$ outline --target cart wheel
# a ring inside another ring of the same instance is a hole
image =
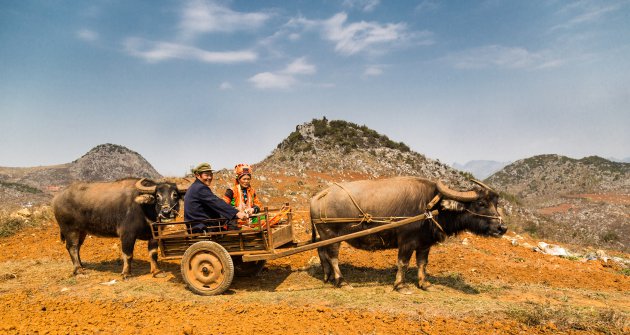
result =
[[[234,266],[231,258],[229,254],[222,246],[217,243],[209,241],[200,241],[190,246],[184,253],[181,263],[181,272],[183,278],[190,290],[199,295],[217,295],[222,293],[228,289],[234,277]]]
[[[241,256],[233,256],[232,259],[234,266],[235,272],[235,276],[242,277],[246,277],[255,276],[259,274],[263,269],[266,263],[266,260],[262,260],[249,262],[243,262]]]

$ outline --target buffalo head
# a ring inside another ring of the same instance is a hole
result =
[[[160,182],[158,183],[150,179],[142,178],[136,182],[135,187],[140,194],[135,198],[135,202],[139,204],[146,205],[154,204],[158,219],[172,219],[177,216],[179,208],[179,202],[183,193],[184,195],[188,187],[172,182]]]
[[[438,191],[445,197],[441,202],[442,209],[446,211],[457,212],[459,213],[458,221],[462,222],[466,229],[476,234],[480,235],[497,237],[501,236],[507,232],[507,227],[504,223],[497,209],[499,194],[491,188],[477,180],[471,180],[475,183],[481,186],[481,189],[462,192],[450,189],[438,180],[437,184]]]

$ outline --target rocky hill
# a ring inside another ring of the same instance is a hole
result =
[[[296,175],[300,175],[307,171],[339,176],[362,175],[368,178],[375,178],[400,175],[409,175],[420,176],[431,179],[443,179],[457,184],[466,182],[466,175],[438,161],[429,159],[423,155],[413,151],[402,142],[395,142],[367,127],[340,120],[330,120],[324,119],[315,119],[310,122],[297,126],[295,131],[279,144],[268,157],[257,165],[262,171],[274,171],[285,170]]]
[[[51,193],[75,181],[110,181],[132,176],[134,177],[161,178],[160,174],[139,154],[122,146],[113,144],[103,144],[95,147],[78,159],[69,163],[51,166],[25,167],[21,168],[9,167],[0,167],[0,200],[4,203],[22,203],[28,201],[38,202],[49,198]]]
[[[413,151],[402,142],[396,142],[367,127],[340,120],[329,120],[322,118],[299,125],[262,161],[254,165],[255,174],[254,185],[263,185],[258,192],[264,199],[275,201],[287,201],[300,206],[306,206],[310,198],[319,191],[335,182],[363,179],[370,179],[401,175],[418,176],[433,180],[440,179],[446,182],[454,188],[463,189],[473,188],[473,184],[468,181],[470,175],[456,170],[444,164]],[[223,170],[215,174],[216,192],[223,192],[225,187],[233,182],[232,171]]]
[[[595,156],[577,159],[556,155],[540,155],[514,162],[485,180],[504,193],[505,198],[511,199],[513,203],[525,205],[519,209],[528,208],[530,212],[520,220],[519,225],[533,235],[563,242],[627,250],[630,248],[630,227],[627,222],[630,215],[630,164],[614,162]]]
[[[499,186],[507,192],[524,199],[535,199],[539,201],[543,197],[571,194],[609,192],[630,194],[630,164],[610,161],[596,156],[586,157],[578,160],[558,155],[540,155],[518,161],[507,166],[487,179],[491,184]]]

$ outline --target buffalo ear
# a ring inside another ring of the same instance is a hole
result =
[[[461,202],[449,199],[446,199],[442,200],[441,205],[444,210],[459,211],[464,211],[465,207]]]
[[[147,194],[143,194],[138,196],[133,200],[138,204],[154,204],[155,202],[155,197],[152,195]]]

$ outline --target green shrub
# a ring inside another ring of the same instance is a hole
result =
[[[42,191],[34,187],[25,184],[17,183],[10,182],[0,181],[0,185],[1,185],[5,187],[14,189],[22,192],[34,194],[43,193]]]

